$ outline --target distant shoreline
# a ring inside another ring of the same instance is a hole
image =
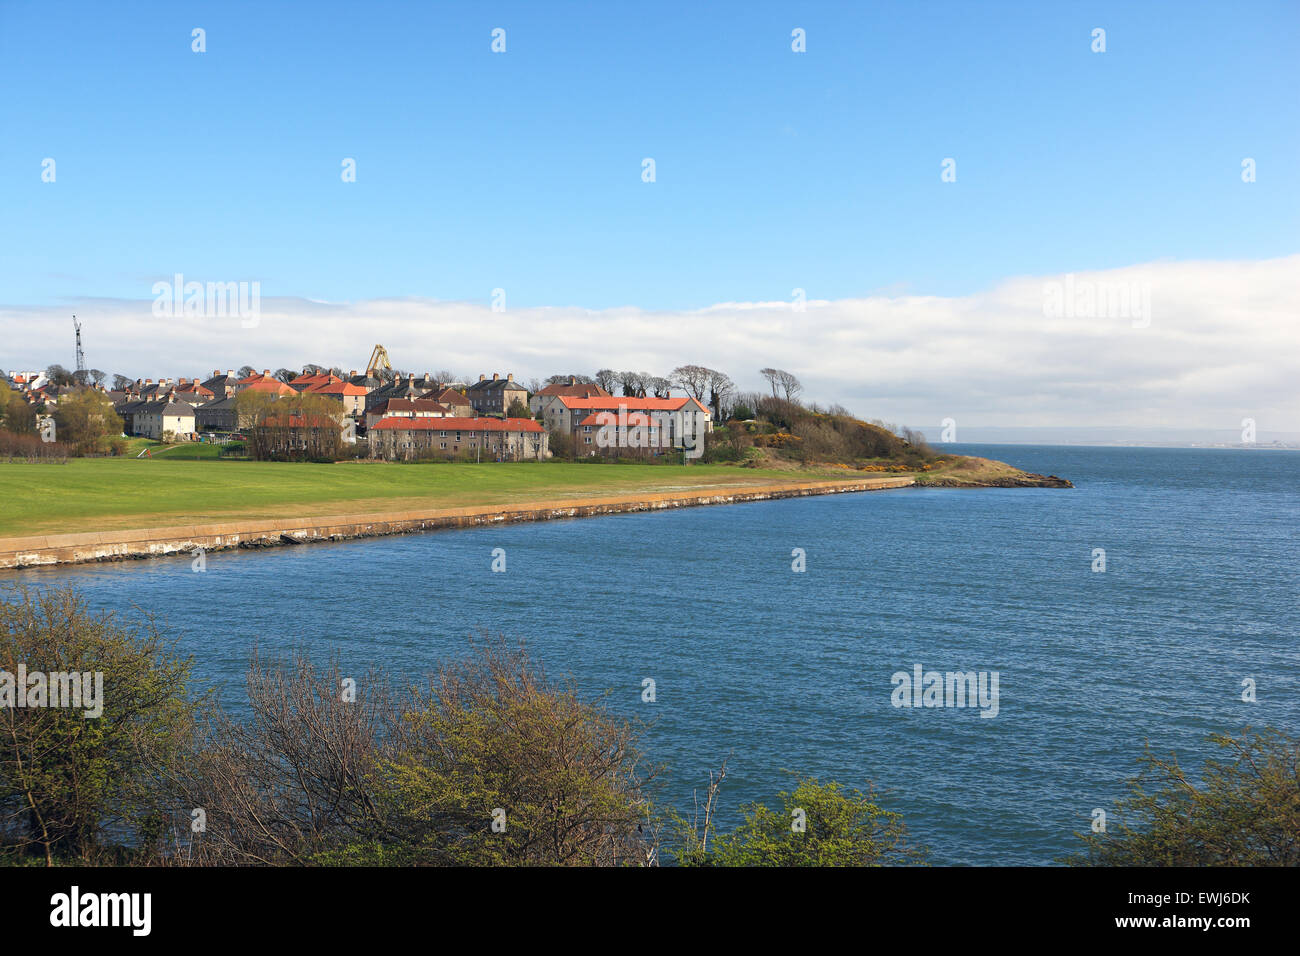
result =
[[[984,439],[945,443],[931,440],[930,444],[937,450],[944,450],[953,446],[1042,447],[1154,448],[1161,449],[1208,450],[1220,450],[1249,452],[1270,451],[1300,451],[1300,443],[1262,442],[1249,444],[1204,442],[1158,441],[1083,440],[1069,441],[1056,440],[1050,441],[997,439]]]

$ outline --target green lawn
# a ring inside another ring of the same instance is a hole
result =
[[[140,451],[147,447],[152,457],[164,457],[170,460],[214,460],[219,458],[221,450],[227,446],[209,443],[195,442],[180,443],[168,445],[160,443],[149,441],[133,449],[132,455],[138,455]]]
[[[688,490],[716,485],[768,484],[833,476],[799,471],[736,468],[718,465],[633,465],[556,463],[403,465],[382,463],[323,464],[171,459],[168,452],[151,459],[115,458],[70,460],[67,464],[0,463],[0,537],[124,529],[199,523],[243,517],[267,518],[447,507]]]

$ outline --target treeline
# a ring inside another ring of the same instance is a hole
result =
[[[412,686],[396,686],[378,671],[349,676],[333,661],[319,668],[302,655],[280,663],[254,657],[247,672],[246,715],[235,717],[193,686],[191,666],[149,621],[127,626],[108,613],[94,614],[74,590],[16,590],[0,603],[0,670],[10,675],[8,705],[0,673],[0,858],[9,863],[179,865],[567,865],[595,866],[906,865],[925,861],[898,814],[880,807],[876,795],[806,778],[767,804],[743,806],[743,822],[728,831],[716,825],[727,765],[712,773],[690,819],[656,805],[662,774],[641,749],[644,726],[611,713],[604,700],[584,700],[570,682],[552,680],[518,647],[492,640]],[[1198,788],[1171,764],[1151,758],[1159,789],[1135,792],[1134,815],[1106,836],[1089,835],[1087,850],[1072,863],[1297,864],[1297,742],[1269,732],[1225,739],[1233,760],[1208,765]],[[66,707],[12,706],[20,665],[31,673],[103,672],[99,714]]]

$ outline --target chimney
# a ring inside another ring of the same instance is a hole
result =
[[[227,370],[226,375],[229,377],[233,377],[234,373],[233,369],[229,370]]]
[[[213,377],[219,377],[221,373],[219,369],[213,371]]]
[[[145,384],[148,385],[152,385],[153,383],[152,379],[150,378],[146,378],[145,380]]]
[[[430,373],[426,372],[423,377],[423,381],[426,385],[430,383]]]
[[[480,374],[479,376],[479,380],[480,382],[485,380],[485,376],[484,374]]]
[[[350,377],[356,377],[358,373],[357,374],[357,370],[353,369],[350,373]]]
[[[500,378],[499,377],[498,373],[494,372],[492,378],[494,382],[498,380]]]
[[[513,373],[508,373],[507,380],[509,381],[513,381]]]
[[[265,376],[269,376],[270,374],[269,369],[264,369],[262,375]]]
[[[573,376],[570,377],[569,385],[572,386],[576,385],[576,378]]]
[[[183,377],[179,377],[179,386],[185,386],[187,382],[187,378]]]

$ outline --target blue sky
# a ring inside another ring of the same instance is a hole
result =
[[[796,286],[819,300],[882,294],[964,296],[1016,276],[1108,269],[1157,260],[1260,260],[1296,253],[1300,228],[1299,4],[1291,3],[478,4],[388,3],[0,3],[0,305],[52,306],[86,297],[149,299],[152,282],[179,272],[202,281],[260,280],[263,294],[344,302],[396,296],[483,303],[502,286],[512,305],[691,310],[720,302],[788,299]],[[507,53],[490,52],[492,28],[507,29]],[[957,159],[957,183],[940,183],[940,162]],[[205,28],[207,53],[191,53],[191,28]],[[790,31],[807,30],[807,53],[790,52]],[[1258,182],[1241,183],[1242,158],[1256,159]],[[357,159],[357,183],[339,180],[344,157]],[[1090,51],[1092,28],[1106,29],[1107,53]],[[57,182],[41,183],[43,158],[56,159]],[[642,158],[655,158],[657,182],[641,182]]]

